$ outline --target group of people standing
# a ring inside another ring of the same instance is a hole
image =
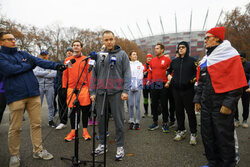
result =
[[[105,150],[104,136],[107,132],[103,111],[111,113],[114,119],[116,132],[116,144],[117,148],[115,157],[118,161],[122,160],[125,154],[124,145],[124,101],[128,100],[129,120],[129,129],[140,130],[141,111],[140,106],[141,94],[143,94],[145,112],[143,117],[149,116],[149,109],[153,117],[153,123],[148,128],[149,132],[158,129],[160,124],[158,118],[162,113],[162,132],[169,133],[169,128],[175,124],[175,118],[177,122],[175,141],[179,141],[185,138],[187,131],[185,127],[185,110],[187,114],[190,132],[190,145],[197,145],[197,123],[195,111],[201,112],[201,134],[208,163],[207,167],[235,167],[236,152],[235,147],[235,133],[234,128],[239,122],[236,110],[239,98],[242,97],[244,112],[242,126],[247,127],[247,123],[249,102],[247,84],[250,73],[249,66],[245,60],[240,60],[239,54],[224,37],[225,27],[216,27],[206,32],[205,42],[207,51],[199,64],[195,58],[189,56],[189,47],[188,42],[182,41],[177,45],[177,56],[172,60],[164,54],[165,46],[161,43],[157,43],[154,49],[155,58],[150,54],[146,55],[147,62],[143,65],[138,59],[136,51],[131,51],[128,56],[115,42],[115,37],[113,31],[104,31],[102,35],[103,50],[107,54],[98,54],[95,65],[92,72],[86,56],[81,53],[83,46],[82,42],[78,40],[73,41],[72,46],[66,49],[67,57],[62,63],[48,62],[49,56],[47,51],[41,51],[40,58],[34,57],[26,52],[17,50],[14,36],[10,33],[4,32],[0,34],[0,82],[1,114],[4,110],[6,103],[2,106],[3,99],[5,99],[10,109],[10,126],[8,138],[10,154],[10,166],[20,166],[20,130],[23,113],[25,109],[29,115],[31,127],[31,137],[33,145],[33,157],[48,160],[54,156],[42,147],[41,128],[41,106],[45,94],[48,105],[48,125],[60,129],[67,127],[68,108],[71,108],[69,113],[71,128],[70,133],[65,137],[65,141],[70,142],[75,136],[75,128],[79,125],[81,114],[83,130],[82,137],[86,140],[90,140],[91,136],[87,130],[90,106],[94,102],[97,115],[99,138],[99,146],[93,151],[96,156],[103,154]],[[54,122],[55,110],[54,101],[55,97],[55,83],[54,78],[56,78],[56,88],[58,95],[60,124],[56,127]],[[74,63],[67,67],[63,64],[69,64],[74,58]],[[78,120],[75,120],[75,110],[78,115]],[[134,106],[137,110],[134,119]],[[79,88],[84,81],[83,89]],[[103,102],[107,107],[103,108]],[[77,105],[75,102],[78,95]],[[241,54],[243,58],[247,56]]]

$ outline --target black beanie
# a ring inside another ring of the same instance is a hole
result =
[[[179,54],[179,47],[180,45],[184,45],[187,49],[186,50],[185,56],[189,56],[189,44],[185,41],[181,41],[178,45],[177,50]]]
[[[246,58],[246,54],[244,53],[240,53],[240,57]]]
[[[74,52],[72,47],[67,47],[66,52],[71,51],[73,53]]]

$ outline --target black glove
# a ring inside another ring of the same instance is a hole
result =
[[[32,70],[33,69],[37,66],[36,65],[34,60],[30,58],[28,61],[28,62],[31,66]]]
[[[67,93],[67,88],[63,88],[61,89],[62,95],[65,95],[66,97]]]
[[[56,67],[56,70],[61,71],[67,70],[66,69],[67,67],[66,66],[62,64],[58,64]]]

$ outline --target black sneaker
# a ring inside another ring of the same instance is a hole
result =
[[[129,130],[133,130],[134,128],[134,123],[132,122],[130,123],[129,124]]]
[[[53,121],[49,121],[48,126],[50,126],[54,128],[56,127],[56,125]]]
[[[134,127],[135,130],[140,130],[140,124],[138,123],[136,123]]]

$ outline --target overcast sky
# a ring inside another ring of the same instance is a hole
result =
[[[205,28],[206,29],[214,27],[220,14],[221,10],[226,11],[230,11],[236,7],[241,7],[243,13],[245,10],[245,6],[250,0],[122,0],[43,0],[0,0],[1,7],[0,9],[0,13],[20,23],[32,25],[43,28],[55,24],[66,27],[75,26],[81,28],[93,30],[108,29],[112,30],[120,36],[124,37],[122,30],[129,39],[134,39],[127,27],[129,26],[136,39],[141,36],[136,24],[137,22],[144,36],[149,36],[150,32],[147,21],[147,18],[151,26],[154,35],[162,33],[162,30],[159,17],[161,16],[165,33],[170,33],[175,32],[175,12],[177,17],[177,28],[178,32],[189,30],[190,22],[190,14],[192,9],[192,30],[202,30],[207,10],[209,8],[209,12]]]

